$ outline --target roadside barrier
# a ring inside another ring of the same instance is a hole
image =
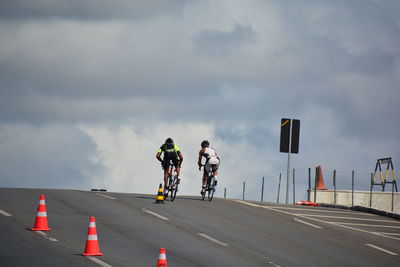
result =
[[[84,253],[81,255],[86,256],[101,256],[104,254],[99,251],[99,245],[97,235],[95,220],[95,217],[91,216],[90,219],[88,231],[88,235],[87,239]]]
[[[300,201],[293,203],[296,205],[313,206],[317,206],[317,203],[309,201]]]
[[[47,214],[45,201],[45,197],[44,194],[41,194],[37,211],[37,214],[34,227],[30,229],[33,231],[48,231],[52,230],[48,227]]]
[[[157,263],[157,267],[167,267],[166,251],[165,248],[160,248],[158,261]]]
[[[162,184],[159,185],[158,193],[156,199],[156,203],[164,203],[164,196],[163,191]]]

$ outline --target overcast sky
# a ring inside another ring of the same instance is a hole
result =
[[[307,168],[321,165],[326,172],[336,169],[343,172],[354,170],[367,181],[378,158],[393,157],[394,169],[400,168],[400,2],[396,0],[340,0],[324,1],[302,0],[255,0],[243,1],[221,0],[198,1],[70,0],[0,1],[0,187],[35,187],[89,189],[103,187],[111,191],[155,193],[162,178],[162,171],[155,157],[156,151],[167,137],[172,137],[185,155],[182,172],[181,194],[198,194],[201,175],[197,168],[197,155],[202,140],[207,138],[221,156],[221,186],[236,187],[244,181],[286,172],[287,155],[279,152],[280,120],[285,117],[299,119],[301,123],[299,155],[292,155],[292,166],[306,174]]]

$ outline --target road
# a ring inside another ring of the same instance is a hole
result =
[[[169,266],[349,266],[400,266],[400,220],[354,211],[327,208],[298,206],[215,198],[212,202],[202,200],[196,196],[178,196],[174,203],[166,200],[164,204],[155,204],[155,195],[149,195],[69,190],[0,188],[0,266],[156,266],[159,249],[164,246]],[[100,249],[104,256],[92,257],[81,256],[86,242],[90,216],[95,216]],[[44,233],[33,232],[29,230],[34,224],[40,194],[45,194],[48,220],[51,231]]]

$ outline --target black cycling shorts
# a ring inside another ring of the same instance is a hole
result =
[[[178,156],[176,152],[164,152],[164,157],[162,163],[162,165],[163,169],[167,169],[170,165],[170,163],[171,161],[174,166],[178,165],[179,161]]]

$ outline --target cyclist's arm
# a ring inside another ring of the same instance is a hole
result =
[[[204,148],[199,151],[198,164],[199,168],[200,168],[202,164],[201,163],[201,162],[204,152],[205,149]]]
[[[161,155],[162,151],[161,148],[157,151],[156,157],[161,163],[162,161]]]
[[[181,165],[183,161],[183,154],[179,151],[177,151],[177,153],[180,159],[180,163],[179,164]]]

